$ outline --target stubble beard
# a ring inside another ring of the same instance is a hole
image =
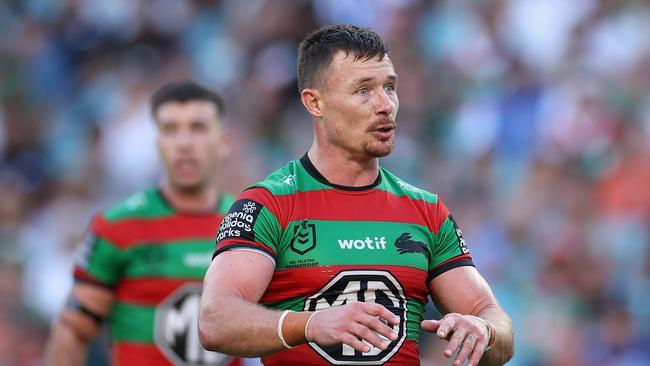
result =
[[[177,179],[171,175],[167,176],[172,189],[181,194],[189,196],[200,194],[206,190],[211,181],[210,174],[204,172],[204,174],[199,178],[192,182],[182,182]]]
[[[391,153],[394,148],[394,138],[391,138],[390,142],[387,146],[383,141],[380,146],[376,146],[376,142],[372,142],[367,144],[364,149],[366,155],[375,158],[379,158],[387,156]]]
[[[172,189],[181,194],[186,195],[196,195],[200,193],[205,189],[206,185],[203,181],[200,181],[190,184],[176,182],[172,180],[170,181]]]
[[[390,154],[394,147],[394,136],[388,141],[380,141],[373,139],[370,141],[366,141],[361,144],[357,141],[352,140],[348,137],[343,137],[337,134],[326,131],[326,136],[330,144],[355,155],[356,156],[364,156],[370,158],[379,158],[384,157]]]

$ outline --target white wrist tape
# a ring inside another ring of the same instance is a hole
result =
[[[285,318],[289,312],[293,312],[290,310],[285,310],[281,315],[278,321],[277,330],[278,336],[281,341],[283,346],[288,349],[294,348],[292,346],[288,345],[283,336],[282,329],[283,322]]]
[[[311,314],[306,323],[304,331],[305,339],[309,342],[311,342],[307,334],[309,325],[312,319],[319,311],[315,311],[315,312]]]

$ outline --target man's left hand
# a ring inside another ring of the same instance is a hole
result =
[[[453,365],[457,366],[462,365],[465,360],[469,359],[468,366],[476,366],[484,353],[489,343],[490,337],[489,330],[486,324],[475,316],[471,315],[464,315],[457,313],[448,313],[440,320],[424,320],[421,324],[423,330],[436,334],[441,339],[450,340],[444,352],[445,357],[450,358],[457,352]]]

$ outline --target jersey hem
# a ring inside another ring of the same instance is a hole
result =
[[[432,280],[438,276],[452,269],[463,266],[471,266],[475,267],[475,266],[471,258],[466,257],[468,256],[463,255],[456,258],[452,258],[452,259],[436,267],[428,272],[427,281],[426,279],[427,284]]]
[[[84,271],[80,269],[75,269],[73,275],[73,279],[74,277],[75,282],[80,282],[94,285],[102,287],[111,290],[115,290],[115,285],[108,284],[96,279],[89,274]]]
[[[258,248],[239,247],[235,246],[237,247],[231,247],[226,249],[229,251],[243,251],[259,253],[271,261],[274,266],[276,265],[275,259],[269,255],[269,254]]]
[[[214,253],[212,258],[214,259],[215,257],[223,252],[235,249],[242,250],[255,251],[260,253],[268,257],[272,260],[275,265],[275,260],[274,253],[262,247],[250,244],[242,243],[232,243],[234,244],[229,244],[217,249]]]

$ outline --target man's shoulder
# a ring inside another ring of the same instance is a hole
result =
[[[273,195],[290,195],[295,193],[297,189],[300,173],[300,162],[297,160],[292,160],[280,168],[270,174],[263,180],[249,187],[248,189],[257,188],[262,188],[268,190]]]
[[[226,214],[234,202],[235,202],[236,198],[235,196],[229,193],[223,192],[220,197],[217,209],[218,214],[222,214],[220,215]]]
[[[411,199],[416,200],[424,201],[428,203],[437,204],[439,199],[438,195],[421,188],[415,186],[396,176],[395,174],[384,168],[381,168],[382,172],[384,178],[381,185],[377,188],[382,188],[390,193],[400,196],[406,196]]]
[[[167,214],[168,209],[159,193],[158,189],[153,188],[137,192],[112,205],[100,214],[107,222],[116,222],[124,220],[142,218],[153,218]]]

